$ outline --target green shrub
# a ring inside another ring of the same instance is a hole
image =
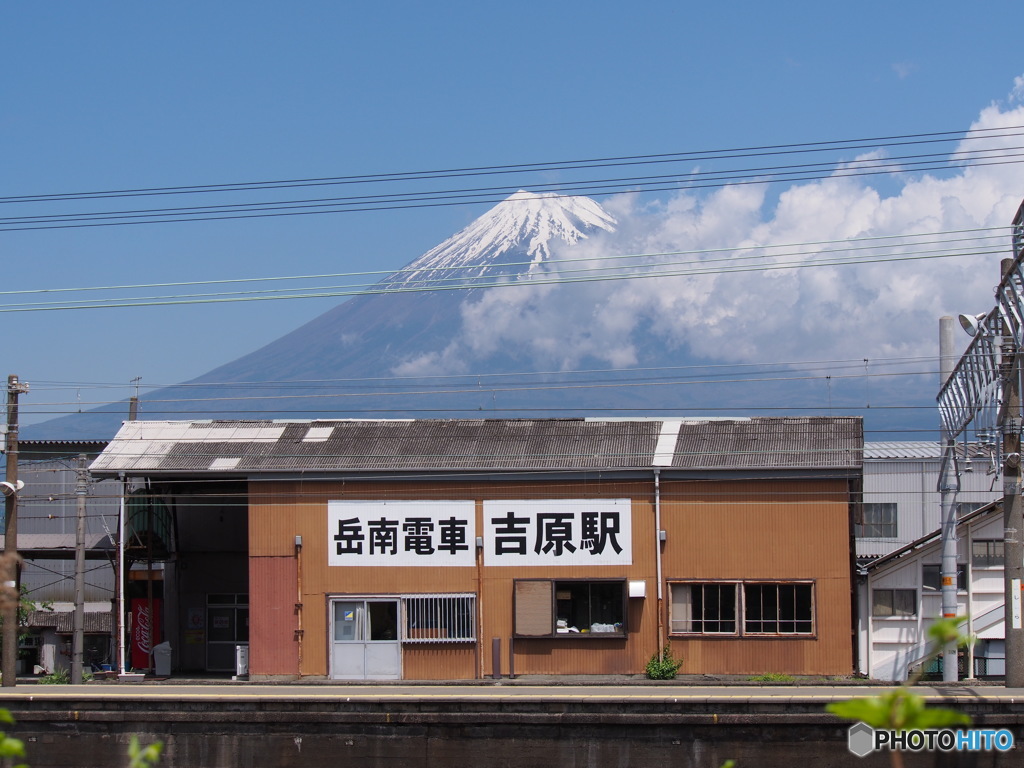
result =
[[[656,652],[646,664],[646,675],[649,679],[656,680],[667,680],[674,679],[677,675],[679,668],[683,665],[683,660],[675,660],[668,645],[666,645],[660,654]]]
[[[70,684],[70,672],[65,669],[58,669],[52,673],[39,677],[36,683],[45,685]]]
[[[65,669],[61,669],[49,674],[42,676],[37,679],[37,683],[46,685],[71,684],[71,674],[69,670]],[[93,672],[87,670],[83,670],[82,675],[82,682],[85,683],[91,682],[94,678]]]

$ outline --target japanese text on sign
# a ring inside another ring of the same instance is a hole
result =
[[[574,565],[627,565],[632,563],[631,524],[631,503],[629,499],[572,499],[560,500],[483,501],[483,564],[493,566]],[[476,509],[474,501],[329,501],[328,506],[328,564],[332,566],[474,566],[476,562]]]
[[[328,501],[328,564],[334,566],[438,566],[475,566],[475,503],[471,501]]]
[[[593,499],[589,500],[535,500],[485,501],[483,505],[484,519],[484,562],[488,565],[631,565],[631,504],[629,499]]]

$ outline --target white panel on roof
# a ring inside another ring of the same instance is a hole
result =
[[[303,438],[303,442],[313,442],[324,441],[331,437],[334,431],[334,427],[315,426],[309,428],[309,429]]]
[[[682,424],[681,420],[663,421],[654,453],[653,465],[659,467],[668,467],[672,466],[679,433]]]
[[[257,426],[220,426],[206,428],[198,425],[188,431],[187,435],[181,439],[188,441],[219,442],[236,442],[276,442],[284,434],[286,426],[278,424],[269,424]]]

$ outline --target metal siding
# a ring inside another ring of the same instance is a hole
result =
[[[475,645],[470,643],[461,643],[446,645],[426,645],[404,644],[402,650],[402,677],[406,680],[458,680],[473,679],[477,677],[477,650]]]
[[[250,484],[250,549],[254,573],[265,562],[294,561],[294,535],[302,535],[303,627],[303,675],[328,674],[328,613],[331,596],[362,596],[470,592],[478,595],[478,631],[481,673],[492,673],[490,644],[493,637],[502,638],[502,669],[507,674],[509,643],[512,633],[512,585],[515,578],[615,578],[647,580],[647,598],[628,600],[628,640],[564,640],[560,638],[516,642],[516,673],[539,674],[577,670],[579,674],[638,673],[656,649],[657,591],[654,557],[653,480],[649,483],[521,483],[470,485],[434,483],[400,484],[378,483],[303,483],[279,482]],[[331,498],[477,500],[477,526],[482,529],[482,499],[633,498],[633,564],[629,566],[537,568],[482,567],[470,568],[340,568],[327,566],[326,504]],[[286,590],[272,596],[282,607],[294,605],[294,595]],[[451,671],[464,670],[466,661],[457,653],[451,657]],[[255,605],[266,600],[257,590],[265,587],[253,581],[251,602]],[[289,582],[294,590],[296,575],[275,577]],[[402,653],[421,653],[406,646]]]
[[[662,526],[667,532],[663,569],[666,580],[810,580],[814,582],[815,630],[814,638],[672,638],[671,647],[684,661],[683,672],[694,674],[757,674],[777,671],[792,674],[848,674],[852,671],[850,553],[848,518],[848,493],[845,481],[775,481],[716,483],[702,481],[689,483],[663,482]]]
[[[298,596],[296,563],[294,558],[280,557],[254,557],[249,560],[250,596],[249,615],[250,619],[249,650],[250,675],[295,675],[299,673],[298,646],[296,631],[298,627],[295,606]]]
[[[888,502],[897,504],[897,538],[861,538],[857,540],[857,555],[868,557],[882,556],[939,529],[941,525],[941,498],[937,489],[940,458],[932,457],[927,459],[915,458],[893,458],[866,461],[864,467],[864,503]],[[974,471],[961,473],[959,477],[961,488],[955,497],[958,503],[987,503],[1001,497],[1002,488],[986,470],[987,462],[974,461]]]
[[[396,595],[419,592],[474,592],[479,601],[480,674],[491,675],[490,640],[502,639],[502,673],[509,672],[509,641],[512,636],[512,586],[514,578],[618,578],[647,580],[647,598],[628,600],[628,634],[626,639],[519,639],[514,642],[516,674],[639,674],[657,647],[657,591],[654,543],[653,483],[597,483],[450,485],[434,483],[407,485],[280,482],[252,484],[251,549],[253,556],[294,557],[294,535],[303,535],[303,673],[309,675],[327,675],[327,605],[330,595]],[[684,672],[715,674],[751,674],[774,671],[796,674],[845,674],[851,669],[848,503],[845,481],[697,482],[664,481],[662,527],[668,531],[664,567],[666,579],[811,579],[815,582],[816,639],[672,640],[685,662]],[[633,498],[633,565],[617,567],[516,568],[383,569],[327,567],[326,501],[333,498],[390,499],[398,497],[422,499],[495,498]],[[284,594],[276,598],[283,605],[293,604],[294,598]],[[254,604],[264,601],[253,586]]]

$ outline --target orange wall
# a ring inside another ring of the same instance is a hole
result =
[[[668,534],[663,571],[666,580],[805,580],[814,579],[815,631],[814,638],[671,638],[672,653],[683,661],[682,673],[721,674],[758,674],[774,672],[809,674],[848,674],[852,671],[851,570],[848,518],[849,506],[845,483],[834,481],[702,483],[663,482],[662,525]]]
[[[478,594],[478,645],[404,645],[403,676],[407,679],[453,679],[491,675],[491,638],[501,638],[501,672],[508,674],[514,578],[618,578],[647,581],[647,597],[629,599],[627,639],[582,638],[516,639],[514,664],[516,674],[639,674],[659,644],[653,480],[646,482],[499,483],[410,483],[264,482],[250,484],[251,632],[250,670],[253,675],[328,675],[329,643],[329,596],[361,596],[440,592],[465,592]],[[849,540],[845,481],[662,483],[662,528],[667,531],[663,567],[665,579],[814,578],[818,634],[813,640],[700,640],[672,639],[673,650],[684,657],[683,673],[782,672],[843,674],[851,670]],[[368,568],[328,566],[327,501],[337,499],[384,500],[476,500],[478,532],[483,531],[483,499],[631,498],[633,560],[629,566],[549,567],[484,567],[478,552],[476,567],[423,568],[419,567]],[[302,620],[301,667],[296,627]],[[296,556],[295,535],[303,536],[302,553]],[[663,607],[664,637],[668,638],[667,609]],[[302,602],[301,617],[295,613],[295,602]]]

